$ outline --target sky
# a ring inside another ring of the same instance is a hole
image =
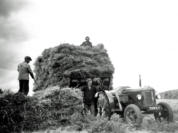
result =
[[[140,74],[142,78],[142,86],[151,86],[159,92],[175,89],[178,89],[178,28],[178,0],[151,0],[147,1],[143,0],[123,0],[125,1],[116,0],[55,0],[0,0],[0,87],[8,89],[10,88],[14,91],[18,91],[18,78],[17,66],[24,58],[27,55],[31,56],[33,60],[30,64],[32,68],[34,68],[33,64],[35,60],[45,48],[53,47],[62,43],[68,43],[76,45],[80,45],[84,40],[85,36],[89,36],[94,46],[102,42],[107,50],[110,58],[115,68],[113,83],[114,87],[123,86],[138,87],[139,75]],[[31,92],[33,87],[33,81],[31,80],[30,84]]]

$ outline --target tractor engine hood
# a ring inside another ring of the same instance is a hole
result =
[[[144,91],[156,91],[152,88],[147,88],[144,87],[140,88],[127,88],[122,91],[123,94],[132,93],[138,93]]]

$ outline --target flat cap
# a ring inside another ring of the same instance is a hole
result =
[[[29,60],[32,61],[32,58],[29,56],[25,56],[25,60]]]

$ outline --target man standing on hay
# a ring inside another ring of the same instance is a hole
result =
[[[17,91],[26,95],[28,95],[29,89],[29,73],[32,78],[34,81],[34,75],[29,64],[30,62],[31,61],[32,61],[31,57],[27,56],[24,58],[24,62],[20,63],[18,66],[18,70],[19,74],[18,78],[19,82],[19,91]]]
[[[91,44],[90,39],[87,35],[85,38],[85,40],[81,45],[81,46],[88,47],[92,47],[92,42]]]

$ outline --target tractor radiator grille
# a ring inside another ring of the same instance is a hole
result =
[[[153,92],[151,91],[145,91],[144,93],[143,91],[144,101],[144,105],[147,106],[152,106],[154,103]]]

